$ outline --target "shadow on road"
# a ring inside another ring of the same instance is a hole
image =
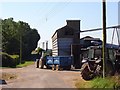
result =
[[[64,69],[60,70],[57,70],[62,72],[63,71],[72,72],[70,71],[76,72],[80,72],[80,69],[73,69],[69,70]],[[42,70],[52,70],[52,68],[48,69],[49,68],[45,68]],[[55,69],[54,71],[56,71]],[[40,68],[39,67],[39,69],[40,69]]]

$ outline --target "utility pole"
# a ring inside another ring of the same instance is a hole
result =
[[[105,74],[106,62],[106,0],[103,0],[102,5],[103,3],[103,42],[102,46],[103,46],[102,50],[103,62],[103,78],[105,78]]]
[[[20,32],[20,63],[21,65],[22,57],[22,32]]]

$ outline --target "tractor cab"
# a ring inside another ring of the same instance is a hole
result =
[[[101,45],[99,46],[91,46],[87,48],[88,50],[88,59],[92,61],[93,60],[94,61],[95,60],[102,59],[102,46]],[[108,60],[113,63],[115,62],[116,58],[115,57],[115,53],[116,49],[111,47],[106,47],[106,53],[105,51],[106,55],[106,60]]]
[[[106,47],[106,53],[105,51],[106,55],[105,58],[106,56],[106,60],[105,63],[106,61],[106,66],[109,67],[115,71],[120,72],[120,49],[117,47],[113,46],[109,44],[107,44]],[[91,46],[87,48],[88,50],[88,57],[86,61],[89,62],[91,63],[89,64],[98,63],[102,66],[104,64],[102,63],[103,61],[102,57],[103,59],[102,54],[102,45],[98,45],[100,46]]]

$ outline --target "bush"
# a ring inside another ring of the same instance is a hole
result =
[[[14,58],[14,62],[17,66],[20,62],[19,55],[9,55],[13,60]]]
[[[19,56],[17,55],[9,55],[5,53],[1,53],[3,54],[0,54],[1,57],[2,55],[2,67],[16,67],[17,64],[19,64]]]

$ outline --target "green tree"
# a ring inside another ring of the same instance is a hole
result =
[[[13,18],[9,18],[7,19],[1,20],[2,32],[2,48],[3,52],[5,52],[9,54],[20,54],[20,40],[22,43],[21,42],[22,48],[22,56],[25,57],[29,56],[31,54],[32,50],[34,50],[37,46],[37,44],[40,38],[40,36],[37,31],[38,30],[30,28],[29,24],[25,22],[21,21],[16,22],[12,20],[14,19]],[[21,36],[21,40],[20,38]]]
[[[13,21],[13,18],[7,18],[9,19],[2,20],[1,25],[2,23],[2,49],[3,51],[11,54],[18,53],[19,42],[17,36],[17,23]]]

